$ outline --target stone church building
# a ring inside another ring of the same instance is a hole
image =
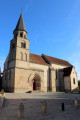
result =
[[[8,55],[4,64],[3,81],[2,85],[5,90],[12,92],[17,92],[22,93],[20,92],[37,91],[51,92],[62,91],[73,91],[77,89],[78,87],[77,75],[75,71],[75,67],[72,65],[67,61],[56,58],[43,54],[41,56],[39,55],[33,54],[29,52],[29,41],[27,38],[27,33],[24,22],[22,14],[21,14],[15,29],[13,32],[14,36],[12,40],[10,42],[10,50]]]

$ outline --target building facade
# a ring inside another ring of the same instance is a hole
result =
[[[48,92],[49,91],[55,92],[58,91],[66,91],[64,90],[72,91],[78,88],[77,73],[76,75],[75,69],[70,63],[64,60],[63,60],[49,56],[42,54],[41,56],[39,55],[33,54],[29,52],[29,41],[27,38],[27,33],[25,28],[25,24],[24,23],[22,14],[21,14],[15,29],[13,32],[14,36],[12,40],[10,42],[10,50],[5,62],[4,65],[3,79],[3,83],[2,84],[4,89],[11,92],[25,92],[37,90],[42,91]],[[65,73],[65,69],[69,70],[68,69],[72,68],[70,73],[68,77]],[[73,74],[74,71],[74,76]],[[76,82],[73,82],[74,81]]]

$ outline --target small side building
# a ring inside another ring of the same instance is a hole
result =
[[[63,69],[64,75],[64,85],[65,91],[78,91],[78,85],[77,74],[75,70],[75,67],[71,66],[72,67],[68,67]]]

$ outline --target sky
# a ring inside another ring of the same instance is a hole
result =
[[[26,29],[26,30],[28,33],[27,37],[30,41],[30,53],[32,53],[40,55],[43,53],[47,55],[62,59],[68,61],[73,65],[75,66],[76,71],[78,75],[78,80],[80,80],[80,0],[0,0],[0,67],[3,71],[3,68],[4,62],[9,52],[10,46],[10,40],[14,39],[13,38],[13,31],[15,28],[21,13],[22,12]]]

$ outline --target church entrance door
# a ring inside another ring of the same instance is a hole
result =
[[[37,75],[35,75],[32,81],[33,81],[33,87],[32,85],[33,89],[34,90],[41,90],[41,84],[40,77]]]
[[[37,81],[33,80],[33,90],[36,90],[36,82]]]

